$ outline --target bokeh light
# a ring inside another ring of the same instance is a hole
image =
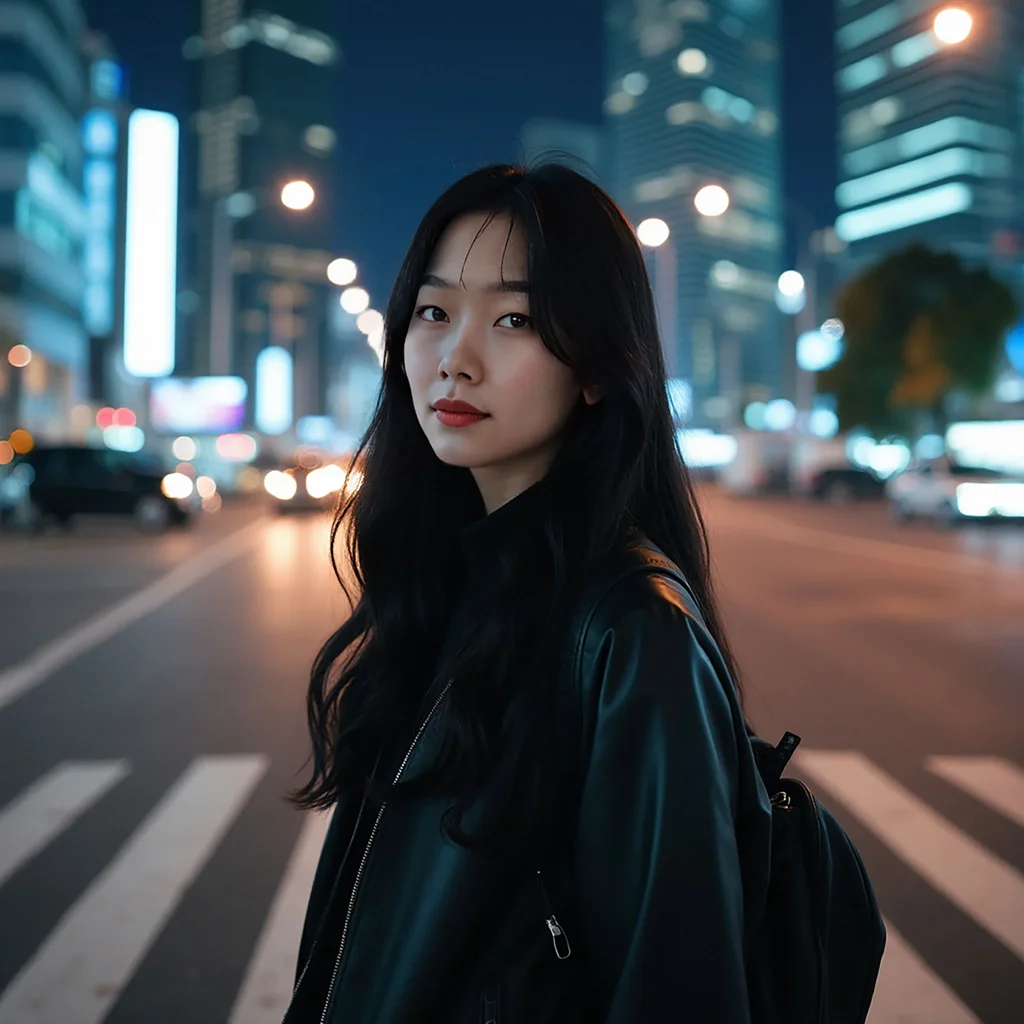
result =
[[[955,45],[964,41],[970,36],[973,26],[973,18],[967,11],[961,8],[951,7],[938,12],[934,20],[933,26],[935,34],[940,41],[948,45]]]
[[[13,460],[15,453],[11,444],[7,440],[2,440],[0,443],[0,465],[7,465]]]
[[[383,314],[374,309],[367,309],[358,315],[356,324],[359,331],[364,334],[369,335],[375,333],[383,328],[384,320]]]
[[[22,368],[28,365],[32,359],[32,352],[26,345],[18,344],[9,349],[8,360],[13,367]]]
[[[196,489],[199,495],[203,498],[209,498],[217,492],[217,486],[215,480],[208,476],[200,476],[196,481]]]
[[[344,287],[353,283],[356,279],[358,271],[355,262],[346,258],[338,258],[333,260],[328,264],[327,271],[328,280],[333,284]]]
[[[694,204],[697,210],[702,216],[715,217],[724,214],[730,205],[730,197],[727,191],[720,185],[707,185],[700,189],[694,198]]]
[[[29,431],[20,428],[13,431],[8,440],[11,447],[16,454],[23,455],[28,453],[34,449],[34,439]]]
[[[182,436],[175,439],[172,445],[172,452],[177,459],[188,462],[195,458],[197,451],[197,446],[195,441],[190,437],[186,436]]]
[[[287,183],[281,190],[281,203],[289,209],[299,211],[307,209],[313,204],[315,197],[315,191],[309,183],[303,180],[298,180]]]
[[[659,218],[649,218],[644,220],[638,225],[636,233],[639,240],[643,245],[654,248],[661,246],[669,238],[670,230],[666,222]]]
[[[345,289],[341,294],[340,299],[340,303],[343,309],[347,312],[354,315],[362,313],[369,307],[370,297],[368,293],[365,289],[358,287],[351,287]]]

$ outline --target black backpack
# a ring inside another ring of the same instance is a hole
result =
[[[838,822],[802,782],[781,775],[801,739],[788,731],[777,746],[750,734],[759,773],[771,798],[772,814],[771,866],[765,913],[753,936],[748,971],[753,1024],[865,1024],[885,944],[885,929],[870,881],[857,849]]]
[[[748,981],[752,1024],[865,1024],[887,936],[874,892],[858,850],[839,823],[802,782],[782,775],[801,738],[787,731],[777,747],[757,736],[746,726],[760,775],[772,802],[771,864],[765,912],[755,928],[748,953]],[[692,603],[698,619],[706,629],[695,595],[678,568],[659,552],[651,548],[645,552],[646,564],[680,584]]]

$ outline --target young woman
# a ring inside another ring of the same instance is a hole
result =
[[[383,384],[375,416],[362,445],[364,482],[335,518],[334,541],[344,534],[361,591],[353,614],[325,644],[314,665],[308,699],[313,773],[294,799],[302,808],[335,808],[310,898],[288,1023],[293,1024],[653,1024],[664,1021],[733,1024],[749,1021],[744,948],[765,900],[771,809],[752,757],[728,648],[712,595],[706,535],[689,480],[676,447],[653,303],[640,249],[631,226],[605,192],[568,168],[550,164],[531,170],[496,165],[466,176],[434,203],[416,233],[387,309]]]

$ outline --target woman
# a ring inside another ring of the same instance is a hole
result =
[[[353,615],[328,641],[315,661],[308,698],[313,773],[295,801],[308,809],[337,804],[311,894],[288,1021],[363,1024],[748,1022],[744,948],[762,907],[767,880],[770,810],[748,741],[728,649],[713,600],[704,527],[675,442],[653,304],[641,253],[631,226],[604,192],[570,169],[550,164],[530,171],[497,165],[466,176],[435,202],[417,231],[387,309],[382,391],[362,449],[364,482],[336,515],[334,540],[344,527],[361,590]]]

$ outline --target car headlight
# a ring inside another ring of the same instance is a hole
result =
[[[1013,517],[1024,516],[1024,484],[999,482],[993,483],[972,482],[958,485],[956,489],[956,502],[958,510],[963,516],[984,517],[996,514]]]
[[[161,490],[166,497],[179,501],[185,500],[192,495],[194,488],[193,480],[182,473],[173,472],[164,476],[161,483]]]
[[[271,496],[283,501],[291,500],[297,492],[297,483],[293,475],[277,470],[273,470],[267,473],[264,479],[264,488]]]
[[[315,499],[320,499],[341,489],[345,482],[345,474],[341,467],[335,464],[329,464],[314,470],[309,473],[306,479],[306,488],[309,495]]]

